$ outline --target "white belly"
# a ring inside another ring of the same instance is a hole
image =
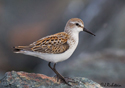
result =
[[[21,52],[24,54],[33,56],[38,57],[49,62],[51,62],[55,63],[63,61],[69,58],[73,53],[76,48],[76,44],[75,46],[71,47],[66,51],[64,53],[58,54],[50,54],[37,52],[25,51]]]

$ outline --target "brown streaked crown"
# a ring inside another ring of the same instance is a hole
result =
[[[66,24],[65,29],[66,32],[71,31],[68,29],[71,29],[77,26],[78,27],[79,27],[83,28],[84,26],[84,24],[82,20],[78,18],[74,18],[70,19]]]
[[[84,24],[82,20],[78,18],[74,18],[70,19],[67,23],[76,22]]]

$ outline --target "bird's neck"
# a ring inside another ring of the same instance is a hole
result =
[[[68,42],[72,45],[76,45],[77,46],[78,45],[79,37],[79,32],[78,32],[71,30],[66,30],[63,32],[66,32],[69,36],[69,40],[68,38],[69,41]]]

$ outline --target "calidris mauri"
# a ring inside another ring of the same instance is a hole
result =
[[[17,53],[22,53],[24,54],[33,56],[38,57],[49,62],[48,65],[52,70],[56,73],[57,77],[67,84],[69,85],[67,80],[60,74],[57,71],[55,67],[56,67],[56,63],[59,62],[66,60],[72,55],[76,48],[78,44],[79,38],[79,33],[80,31],[84,31],[95,36],[92,32],[88,31],[84,26],[84,24],[82,20],[78,18],[73,18],[71,19],[70,19],[67,23],[65,27],[64,32],[57,33],[52,35],[47,36],[42,38],[37,41],[34,42],[27,46],[18,46],[14,47],[14,52]],[[51,62],[55,64],[54,65],[53,67],[51,66]]]

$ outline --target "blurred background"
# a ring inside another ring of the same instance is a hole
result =
[[[0,80],[6,72],[14,70],[17,71],[22,71],[36,73],[44,74],[49,76],[53,76],[55,75],[48,66],[48,62],[45,61],[38,58],[21,54],[17,54],[13,53],[13,46],[22,45],[28,45],[33,42],[41,38],[42,37],[63,31],[66,23],[70,18],[79,18],[83,20],[86,28],[96,34],[95,37],[87,33],[83,32],[80,33],[79,45],[74,53],[68,60],[61,62],[57,64],[57,70],[63,75],[67,77],[85,77],[99,83],[113,83],[121,85],[121,88],[125,88],[125,0],[0,0]]]

